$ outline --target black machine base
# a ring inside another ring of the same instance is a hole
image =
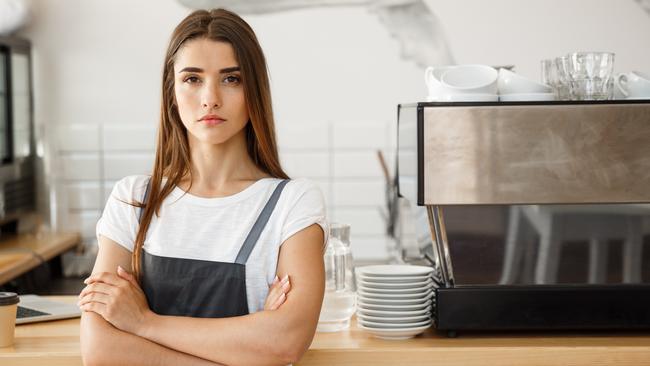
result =
[[[450,331],[467,330],[617,330],[650,329],[650,285],[618,285],[551,285],[505,286],[498,285],[484,286],[462,286],[436,289],[436,300],[434,304],[435,324],[437,329]]]

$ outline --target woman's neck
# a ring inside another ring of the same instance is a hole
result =
[[[189,140],[191,158],[192,182],[189,193],[202,197],[216,197],[232,195],[241,191],[258,180],[270,176],[258,168],[248,154],[244,132],[243,131],[222,144],[209,144],[203,143],[189,136]],[[190,185],[190,179],[189,175],[180,180],[179,187],[187,192]]]

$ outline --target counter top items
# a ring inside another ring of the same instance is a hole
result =
[[[614,77],[613,73],[615,54],[608,52],[574,52],[566,55],[542,61],[542,78],[543,82],[552,86],[558,100],[609,100],[614,99]]]
[[[462,102],[471,101],[498,101],[497,86],[498,73],[496,69],[486,65],[480,65],[463,65],[432,67],[428,67],[425,71],[425,80],[429,93],[426,101]]]
[[[567,71],[568,75],[570,93],[572,100],[608,100],[613,99],[613,83],[614,53],[604,52],[575,52],[568,55]]]
[[[547,101],[556,99],[552,88],[548,85],[543,84],[527,78],[503,68],[499,69],[498,86],[499,97],[501,101]]]
[[[617,74],[614,80],[617,90],[627,99],[650,99],[650,75],[648,74],[637,71],[631,71],[633,72]]]
[[[328,243],[324,254],[325,276],[325,292],[317,328],[318,332],[335,332],[349,328],[351,318],[356,308],[356,296],[354,286],[354,271],[349,239],[350,231],[350,225],[337,223],[331,223]]]
[[[504,101],[535,101],[554,100],[555,96],[552,88],[548,85],[542,84],[519,75],[505,68],[496,69],[486,65],[458,65],[454,66],[428,67],[425,71],[425,81],[429,94],[426,101],[433,102],[498,102],[502,97]]]
[[[35,295],[20,295],[20,304],[17,315],[16,324],[20,324],[69,318],[81,316],[81,311],[78,305],[65,303],[66,302],[53,301],[41,296]]]
[[[7,347],[13,345],[14,341],[15,319],[16,321],[17,306],[19,299],[17,294],[12,292],[0,292],[0,347]]]
[[[399,340],[408,339],[423,332],[432,325],[431,305],[435,306],[435,299],[433,295],[434,285],[432,279],[433,268],[424,266],[406,265],[374,265],[370,266],[357,267],[358,306],[357,313],[358,327],[376,337],[391,340]]]

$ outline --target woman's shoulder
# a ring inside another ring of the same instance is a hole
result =
[[[147,185],[151,177],[150,175],[130,175],[125,177],[124,177],[116,182],[113,187],[112,193],[111,195],[115,197],[122,200],[140,200],[144,193]]]
[[[285,188],[286,193],[286,201],[289,206],[301,206],[305,205],[319,208],[325,205],[325,201],[323,193],[317,183],[307,178],[297,178],[295,179],[291,179],[287,184]]]
[[[290,191],[292,195],[301,196],[305,194],[310,192],[314,192],[318,193],[322,195],[322,193],[318,185],[313,181],[307,178],[295,178],[290,180],[287,184],[286,189]]]

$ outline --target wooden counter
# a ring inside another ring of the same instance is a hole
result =
[[[591,333],[587,334],[567,333],[558,334],[540,333],[531,334],[515,333],[504,333],[462,334],[457,338],[448,338],[431,330],[420,336],[404,341],[388,341],[375,338],[356,328],[354,320],[350,330],[334,333],[317,333],[311,346],[299,365],[500,365],[650,365],[650,332],[640,333]],[[16,327],[16,341],[13,347],[0,348],[0,365],[71,365],[81,365],[79,338],[79,318],[74,319],[21,325]],[[52,297],[72,303],[77,301],[76,296]]]
[[[42,262],[47,261],[67,251],[72,249],[81,243],[81,235],[77,232],[51,232],[44,231],[34,234],[23,234],[12,236],[3,237],[0,241],[0,285],[1,285],[41,264]]]

